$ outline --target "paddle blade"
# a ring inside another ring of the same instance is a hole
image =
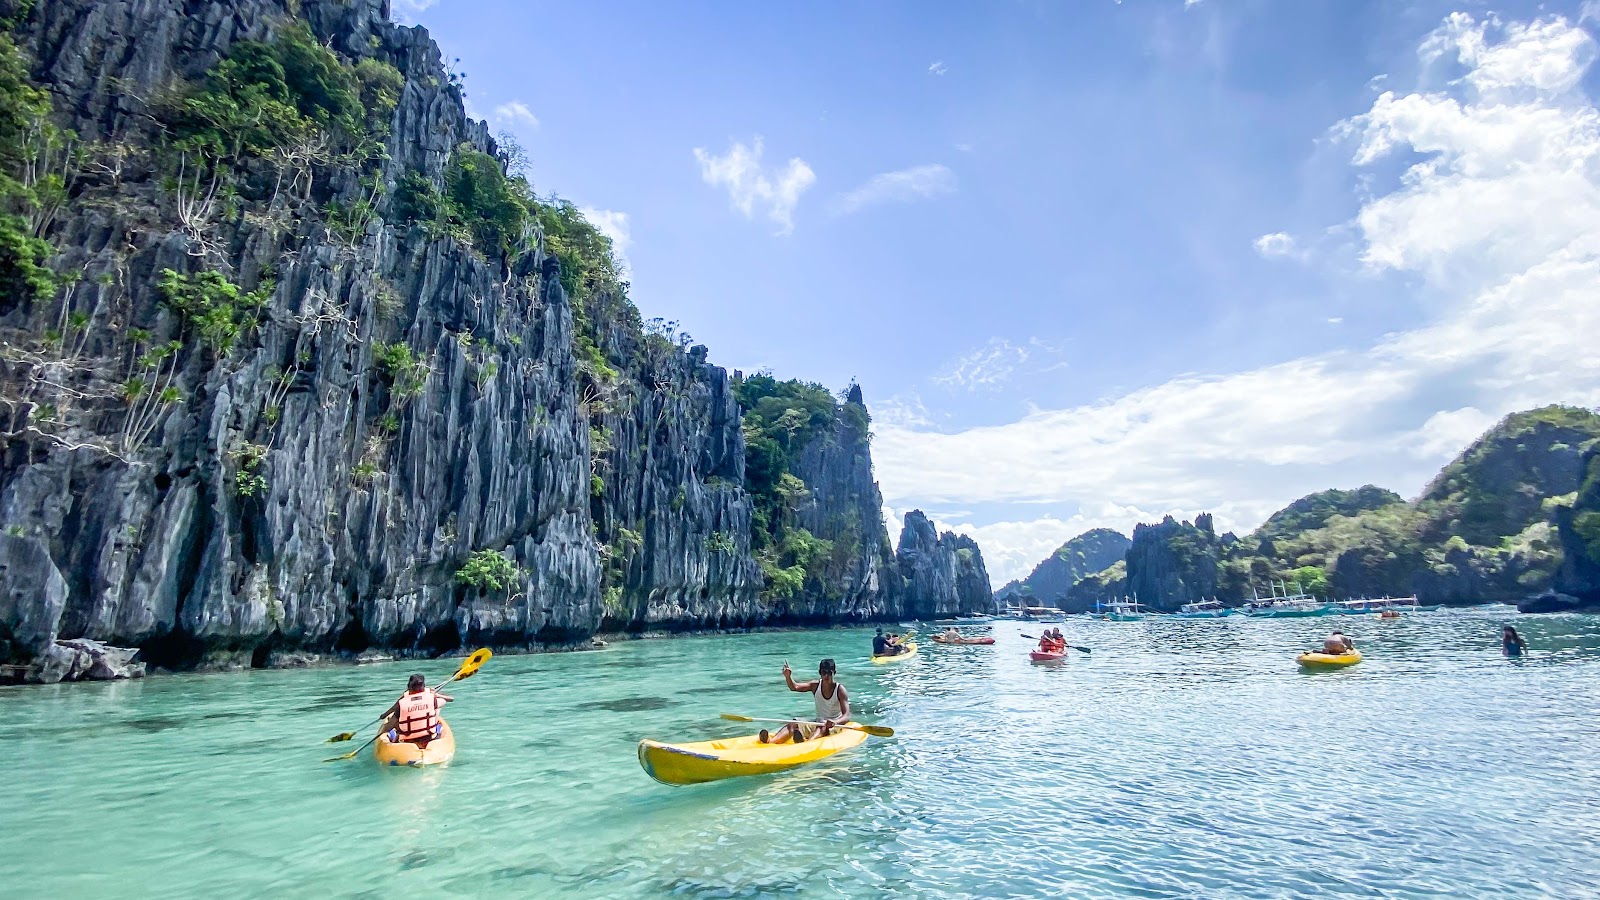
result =
[[[343,742],[351,740],[355,736],[355,732],[344,732],[328,739],[327,742]]]
[[[742,722],[751,722],[755,721],[753,718],[735,714],[724,713],[720,714],[720,718],[731,721]]]
[[[1090,648],[1078,646],[1073,646],[1073,650],[1074,649],[1086,654],[1090,654],[1092,652]]]
[[[329,762],[342,761],[352,759],[360,752],[360,747],[358,749],[347,754],[325,759],[324,762]]]
[[[455,677],[458,680],[469,677],[477,671],[492,655],[492,651],[487,648],[480,648],[472,653],[461,666]]]
[[[866,725],[859,725],[858,728],[868,734],[873,736],[884,737],[893,737],[895,733],[892,728],[882,726]]]

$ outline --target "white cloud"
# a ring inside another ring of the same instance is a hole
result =
[[[1330,317],[1326,319],[1327,323],[1331,325],[1336,325],[1340,324],[1344,321],[1342,317]]]
[[[1295,251],[1295,243],[1291,235],[1281,232],[1262,235],[1254,241],[1254,247],[1259,254],[1265,257],[1282,257],[1292,255]]]
[[[932,377],[936,383],[952,388],[974,391],[992,389],[1004,384],[1032,361],[1032,371],[1046,372],[1065,367],[1066,363],[1058,360],[1049,363],[1050,358],[1059,355],[1058,349],[1036,338],[1023,345],[1018,345],[1002,338],[991,338],[982,346],[950,363],[942,373]]]
[[[948,68],[944,62],[940,61],[936,61],[928,66],[928,71],[935,76],[941,76],[947,72]]]
[[[770,220],[779,226],[777,234],[784,235],[793,232],[793,213],[801,195],[815,183],[817,177],[803,159],[794,156],[782,169],[763,170],[761,159],[763,152],[763,138],[756,135],[750,145],[735,141],[727,153],[720,156],[714,155],[701,148],[695,148],[693,152],[700,165],[702,179],[709,185],[726,188],[732,206],[748,218],[754,215],[761,206]]]
[[[873,405],[871,411],[873,421],[876,426],[888,425],[905,428],[931,428],[935,424],[919,395],[914,393],[908,396],[896,395]]]
[[[957,180],[950,168],[937,164],[929,164],[875,175],[863,185],[836,198],[832,207],[836,214],[848,214],[879,203],[908,202],[954,192],[957,188]]]
[[[1383,337],[1366,348],[1319,353],[1243,372],[1184,377],[1090,405],[1034,411],[1016,422],[949,433],[887,424],[877,427],[874,454],[886,501],[896,507],[1012,504],[1005,523],[972,526],[990,559],[1023,558],[1061,535],[1062,509],[1096,522],[1101,505],[1184,515],[1211,510],[1220,528],[1243,531],[1295,497],[1323,488],[1372,482],[1414,493],[1477,433],[1507,412],[1555,402],[1600,406],[1600,145],[1600,111],[1581,91],[1581,75],[1596,57],[1594,41],[1560,18],[1496,26],[1457,16],[1427,38],[1425,52],[1458,58],[1466,73],[1442,92],[1380,95],[1368,110],[1337,126],[1334,133],[1352,143],[1358,168],[1393,158],[1417,159],[1394,184],[1367,198],[1353,219],[1362,257],[1374,273],[1401,273],[1426,301],[1422,324]],[[1028,571],[991,566],[997,584]]]
[[[630,216],[624,212],[586,207],[579,207],[580,214],[611,240],[614,252],[625,275],[629,267],[626,254],[631,244]]]
[[[393,0],[392,7],[392,16],[398,22],[408,25],[416,24],[418,15],[436,5],[440,0]]]
[[[1185,10],[1201,4],[1204,0],[1184,0],[1184,6]]]
[[[535,128],[539,127],[540,122],[526,104],[518,100],[514,100],[495,107],[494,111],[496,118],[501,121],[512,123],[520,122]]]
[[[955,144],[954,147],[958,152],[967,153],[973,152],[974,148],[972,144],[963,142]]]

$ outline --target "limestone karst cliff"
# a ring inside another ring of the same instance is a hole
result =
[[[570,645],[596,632],[895,619],[909,610],[873,484],[867,411],[858,387],[842,398],[779,381],[766,405],[670,322],[640,321],[605,240],[569,203],[531,193],[516,150],[464,114],[460,85],[425,30],[392,24],[385,0],[47,0],[0,0],[0,163],[10,180],[0,190],[0,412],[6,435],[0,466],[0,658],[30,660],[59,639],[84,638],[137,647],[152,665],[270,664],[277,652],[446,652],[465,645]]]

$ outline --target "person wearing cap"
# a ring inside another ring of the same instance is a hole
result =
[[[815,703],[815,716],[812,722],[790,722],[771,734],[763,728],[757,738],[763,743],[783,743],[792,737],[797,743],[829,734],[834,726],[848,721],[850,717],[848,698],[844,687],[835,681],[836,667],[834,659],[822,659],[819,665],[819,676],[817,680],[797,683],[793,678],[789,664],[785,663],[782,670],[788,689],[794,692],[811,693]]]
[[[442,723],[437,710],[453,698],[435,691],[427,686],[424,675],[414,674],[409,677],[407,691],[384,714],[384,726],[389,732],[388,737],[391,742],[406,741],[424,747],[442,733]]]
[[[898,637],[891,635],[886,635],[881,627],[877,627],[873,643],[873,656],[887,656],[898,655],[905,652],[905,648],[900,643]]]

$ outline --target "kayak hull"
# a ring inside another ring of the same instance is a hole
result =
[[[390,742],[385,734],[380,735],[374,747],[374,758],[382,766],[395,766],[422,767],[448,763],[452,759],[456,749],[453,733],[449,725],[441,719],[443,727],[441,736],[433,740],[424,748],[409,742]]]
[[[1299,655],[1296,659],[1298,664],[1303,668],[1309,670],[1327,670],[1343,668],[1362,662],[1362,655],[1357,649],[1344,654],[1334,655],[1322,653],[1306,653]]]
[[[1030,652],[1030,659],[1034,662],[1040,663],[1055,662],[1059,662],[1066,659],[1066,652],[1048,652],[1035,650]]]
[[[871,657],[871,662],[875,664],[897,663],[910,659],[916,656],[918,652],[918,647],[915,642],[905,644],[907,651],[900,654],[881,656],[875,655]]]
[[[672,785],[690,785],[746,776],[761,775],[781,772],[824,759],[861,744],[868,736],[860,730],[842,729],[829,735],[800,743],[762,744],[756,735],[682,744],[670,744],[644,739],[638,745],[638,761],[649,776],[662,783]]]
[[[995,639],[991,637],[985,637],[971,638],[959,640],[950,640],[936,637],[932,639],[935,643],[947,645],[992,645],[996,643]]]

